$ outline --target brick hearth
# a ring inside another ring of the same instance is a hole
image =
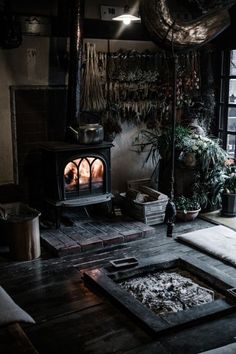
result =
[[[73,226],[62,226],[58,229],[48,229],[41,231],[41,236],[42,244],[58,256],[63,256],[69,254],[100,249],[110,246],[123,243],[128,242],[152,235],[156,232],[154,228],[143,223],[132,219],[121,217],[116,217],[112,218],[90,218],[82,221],[74,220]]]

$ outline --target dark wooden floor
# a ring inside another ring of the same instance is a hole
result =
[[[192,354],[218,347],[236,341],[236,312],[211,321],[154,339],[152,338],[127,315],[100,294],[85,288],[82,278],[82,270],[94,268],[107,265],[110,260],[127,256],[136,256],[137,258],[159,256],[167,254],[184,254],[199,259],[236,278],[236,269],[200,252],[166,237],[166,225],[156,225],[156,235],[93,252],[75,254],[61,258],[56,258],[44,251],[40,259],[29,262],[17,262],[7,261],[3,256],[0,260],[0,283],[16,302],[32,315],[36,321],[36,325],[24,325],[23,328],[35,347],[41,354],[54,353],[60,354],[91,353],[128,353],[132,354],[145,353],[155,353]],[[212,226],[209,222],[198,219],[193,222],[176,224],[175,234]],[[0,352],[4,354],[9,352],[9,345],[0,335]],[[4,345],[8,346],[8,350],[4,350]]]

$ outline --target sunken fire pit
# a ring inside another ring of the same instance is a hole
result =
[[[114,301],[136,319],[151,334],[155,336],[162,334],[174,329],[179,329],[187,325],[193,325],[201,321],[207,321],[217,316],[221,316],[230,313],[236,309],[236,298],[232,289],[236,287],[236,279],[231,279],[226,275],[198,260],[187,257],[162,259],[155,257],[149,262],[141,260],[138,265],[124,269],[115,269],[112,267],[92,270],[84,272],[84,280],[87,285],[91,287],[97,287],[108,295],[110,299]]]

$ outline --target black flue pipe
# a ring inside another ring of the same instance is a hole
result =
[[[67,100],[67,116],[66,123],[67,127],[70,126],[75,127],[79,125],[80,99],[80,73],[81,51],[81,45],[82,41],[81,30],[81,7],[82,5],[80,0],[70,0],[70,36],[69,59],[68,91]]]

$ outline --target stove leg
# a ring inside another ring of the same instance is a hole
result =
[[[60,206],[55,206],[55,217],[56,227],[57,229],[60,228],[61,219],[62,207]]]
[[[86,214],[86,216],[90,218],[90,215],[87,208],[84,206],[83,208]]]
[[[114,205],[112,201],[113,200],[111,200],[107,202],[107,207],[108,215],[112,215],[112,217],[115,213]]]

